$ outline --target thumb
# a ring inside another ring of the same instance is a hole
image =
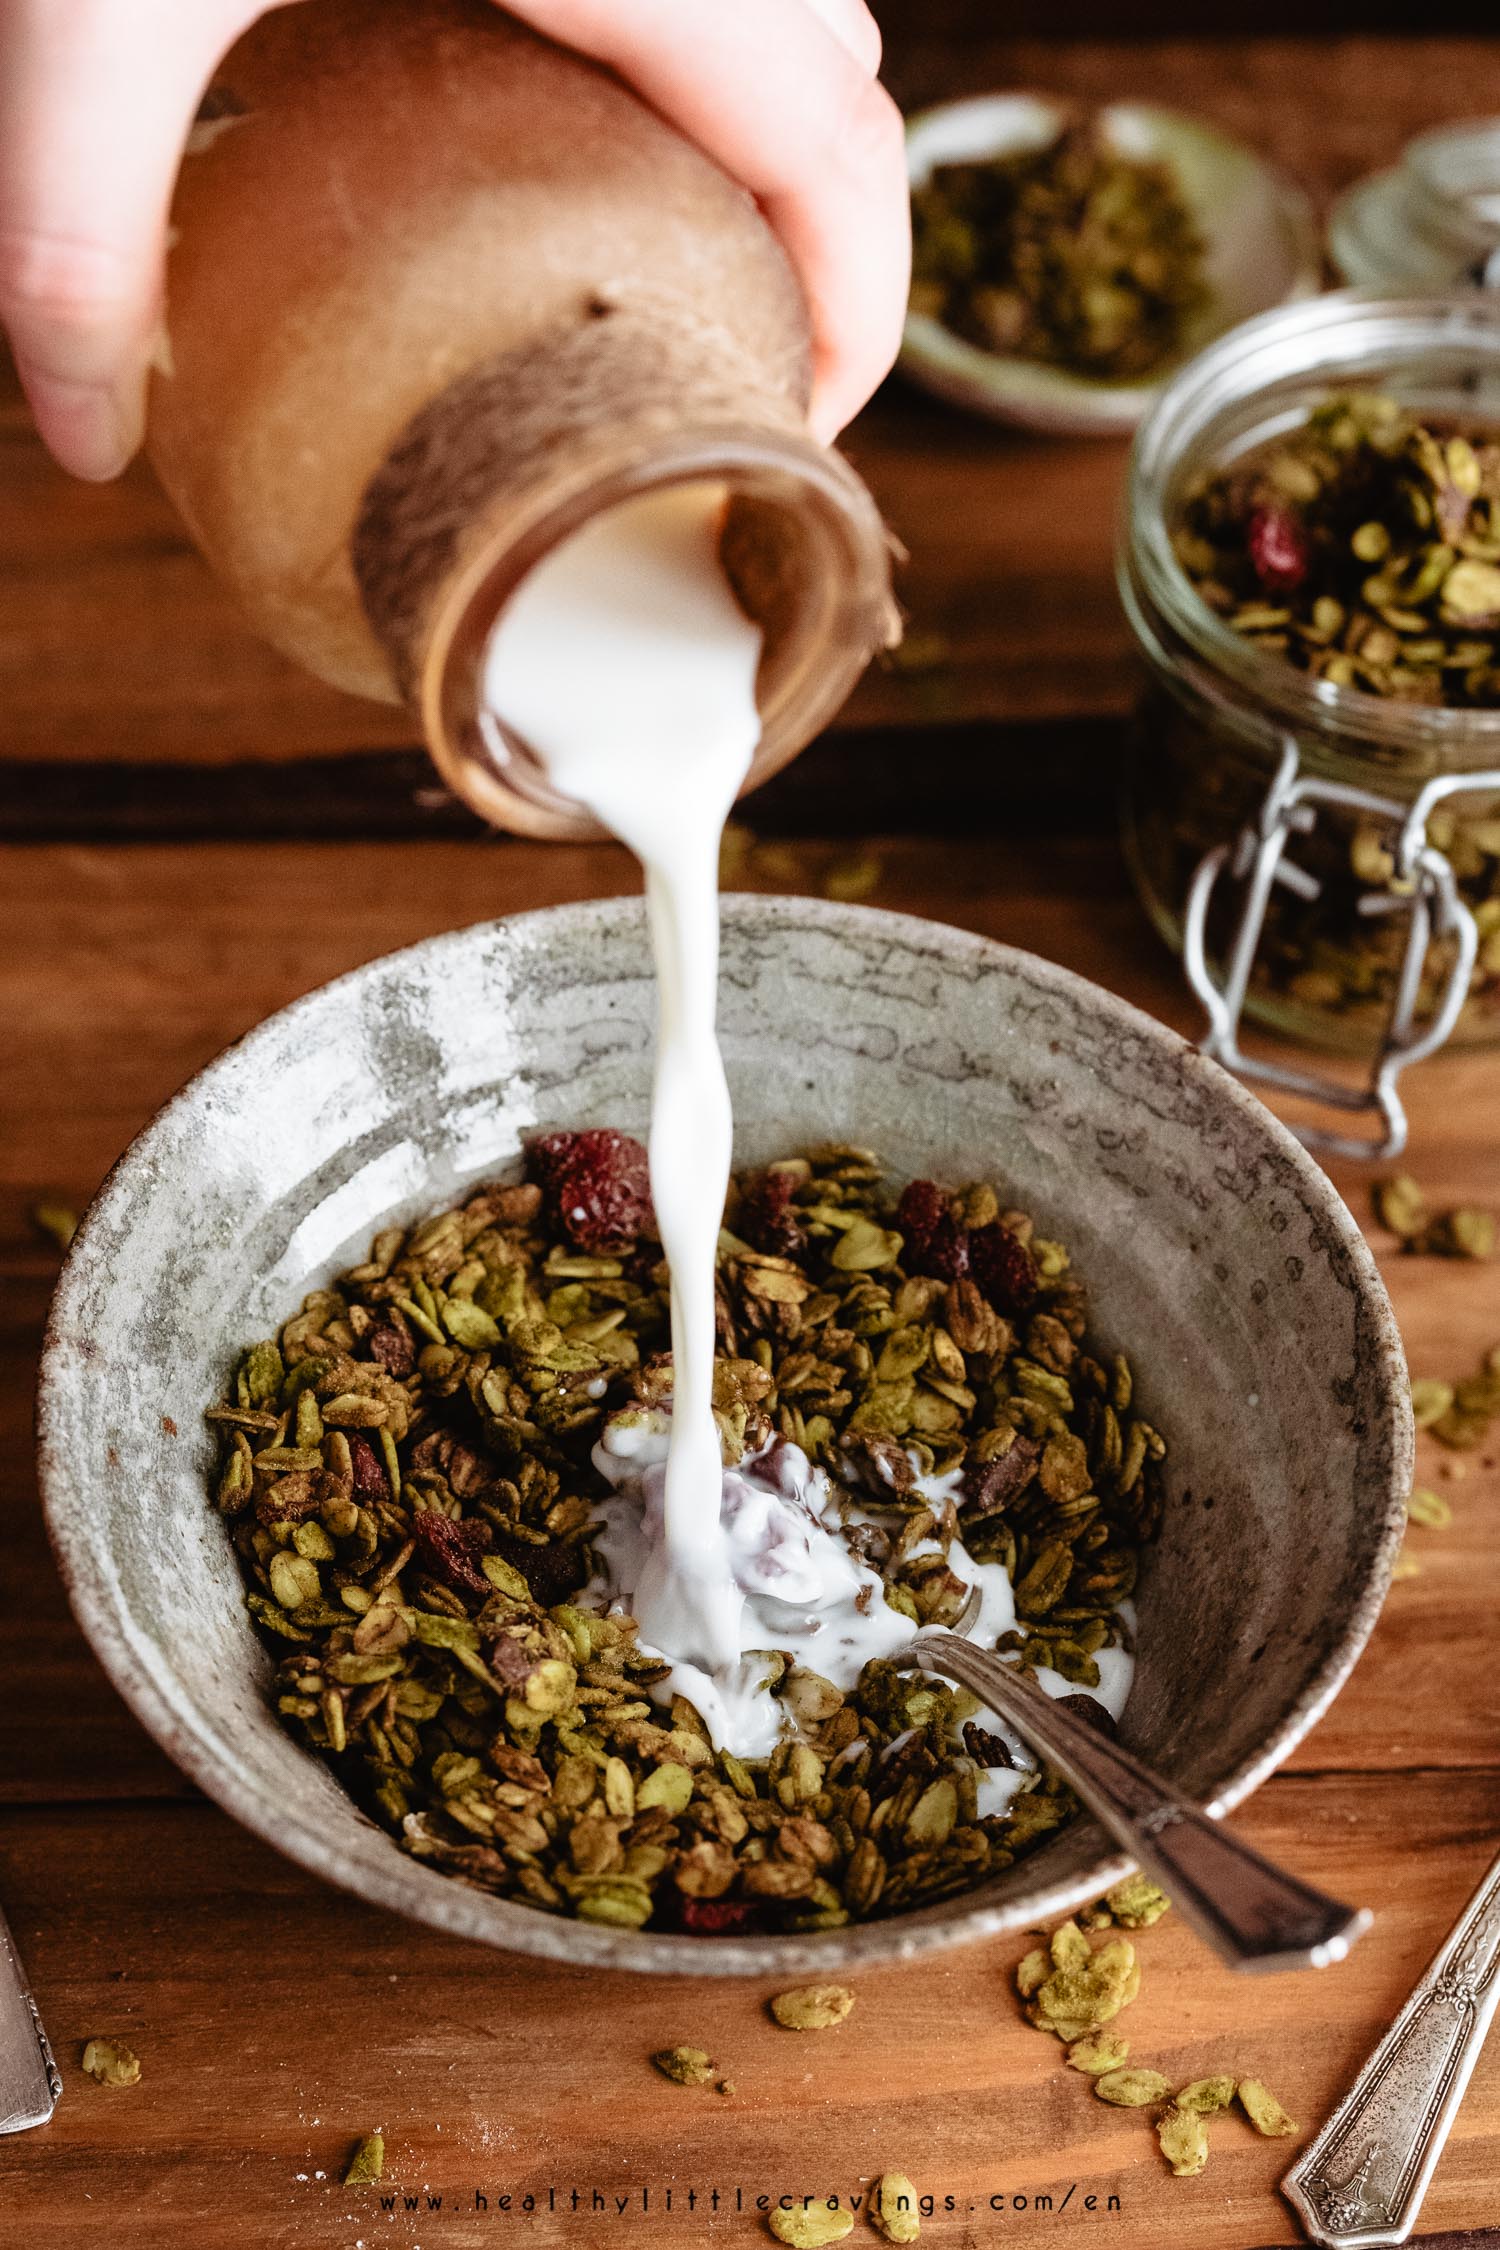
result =
[[[0,9],[0,314],[41,435],[62,466],[82,477],[105,480],[121,470],[141,443],[147,362],[159,317],[166,216],[183,141],[203,85],[221,51],[259,9],[198,0],[5,0]]]

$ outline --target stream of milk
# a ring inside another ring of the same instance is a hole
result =
[[[712,1414],[717,1246],[732,1159],[732,1112],[715,1030],[718,959],[718,861],[722,831],[760,736],[755,690],[762,635],[737,604],[717,557],[724,491],[708,482],[655,491],[599,515],[538,564],[508,603],[490,639],[484,679],[487,707],[541,759],[555,788],[590,809],[642,862],[660,998],[649,1149],[651,1184],[660,1238],[671,1271],[672,1413],[616,1416],[594,1456],[618,1497],[605,1508],[600,1594],[637,1617],[641,1644],[671,1663],[670,1688],[693,1702],[716,1744],[746,1758],[769,1754],[781,1731],[782,1705],[766,1691],[766,1650],[782,1650],[842,1688],[853,1688],[863,1664],[911,1639],[912,1622],[884,1602],[880,1576],[849,1550],[831,1482],[794,1447],[780,1443],[726,1471]],[[1009,1580],[1002,1566],[977,1564],[954,1541],[949,1567],[982,1592],[975,1638],[986,1646],[1016,1622]],[[1130,1658],[1104,1651],[1098,1697],[1117,1717],[1129,1686]],[[981,1783],[981,1811],[1000,1811],[1023,1776],[999,1768]],[[1072,1692],[1060,1678],[1040,1675],[1052,1693]]]

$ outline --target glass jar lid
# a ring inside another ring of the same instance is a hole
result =
[[[1439,290],[1467,283],[1500,284],[1500,118],[1487,118],[1437,128],[1411,141],[1396,166],[1359,180],[1336,204],[1329,223],[1329,251],[1344,280],[1362,289]]]

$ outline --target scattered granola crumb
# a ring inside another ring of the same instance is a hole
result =
[[[1152,1926],[1170,1910],[1170,1899],[1157,1885],[1138,1872],[1115,1885],[1105,1895],[1105,1902],[1115,1922],[1121,1926],[1131,1930]]]
[[[114,2089],[132,2086],[139,2082],[142,2074],[140,2059],[128,2045],[110,2039],[91,2038],[84,2046],[81,2059],[83,2070],[100,2084]]]
[[[849,902],[857,902],[867,898],[878,888],[884,874],[883,861],[872,853],[864,853],[834,862],[825,873],[822,885],[823,894],[830,899]]]
[[[39,1201],[31,1208],[31,1219],[38,1231],[50,1238],[60,1251],[67,1252],[79,1225],[79,1216],[75,1209],[60,1202]]]
[[[1421,1187],[1408,1175],[1397,1175],[1375,1184],[1371,1194],[1377,1219],[1398,1237],[1404,1253],[1446,1256],[1482,1261],[1492,1258],[1496,1245],[1496,1220],[1490,1212],[1470,1206],[1456,1206],[1435,1214],[1430,1213]]]
[[[676,2084],[684,2086],[705,2084],[714,2077],[714,2066],[706,2051],[688,2046],[680,2045],[655,2052],[650,2058],[657,2071]]]
[[[384,2152],[383,2135],[377,2132],[365,2136],[357,2142],[343,2176],[343,2185],[356,2187],[371,2185],[379,2181],[383,2174]]]

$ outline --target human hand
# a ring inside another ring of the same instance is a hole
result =
[[[204,87],[225,50],[266,9],[261,0],[0,0],[0,312],[41,436],[62,465],[83,478],[111,478],[141,443],[147,361],[159,321],[167,214],[185,136]],[[898,113],[876,81],[880,36],[863,0],[754,0],[705,10],[699,0],[512,0],[512,11],[535,28],[612,68],[755,195],[787,248],[808,299],[814,342],[813,429],[831,439],[866,399],[893,361],[905,302],[908,254],[907,194]]]

